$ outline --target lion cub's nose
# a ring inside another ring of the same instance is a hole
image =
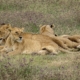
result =
[[[21,35],[19,38],[22,39]]]

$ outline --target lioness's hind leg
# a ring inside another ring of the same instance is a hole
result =
[[[47,49],[45,49],[47,48],[43,49],[39,51],[38,52],[37,54],[43,55],[47,55],[49,53]]]
[[[45,54],[54,54],[52,55],[58,54],[57,50],[52,46],[46,46],[43,48],[41,49],[45,51]]]

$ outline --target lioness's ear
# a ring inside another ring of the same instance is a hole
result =
[[[7,29],[11,28],[11,24],[7,24],[6,29]]]
[[[45,25],[41,27],[40,26],[40,31],[41,33],[45,31],[46,26]]]
[[[23,30],[21,31],[24,31],[24,27],[20,28]]]
[[[5,25],[5,23],[0,24],[3,25]]]
[[[10,31],[10,32],[14,29],[12,27],[7,29]]]
[[[7,26],[11,27],[11,24],[7,24]]]
[[[54,29],[55,27],[54,23],[53,25],[52,23],[53,27]]]
[[[55,25],[53,24],[49,26],[52,28],[55,28]]]
[[[7,28],[11,33],[12,29],[11,24],[7,24],[6,30]]]

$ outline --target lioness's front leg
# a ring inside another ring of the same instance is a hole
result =
[[[2,48],[0,51],[0,55],[1,53],[2,55],[7,53],[8,52],[4,49],[6,48]]]
[[[14,55],[21,54],[22,51],[20,49],[16,50],[18,49],[15,50],[8,53],[7,53],[10,57],[10,55]]]

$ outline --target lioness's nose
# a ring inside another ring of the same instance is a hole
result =
[[[19,38],[22,39],[21,35]]]

